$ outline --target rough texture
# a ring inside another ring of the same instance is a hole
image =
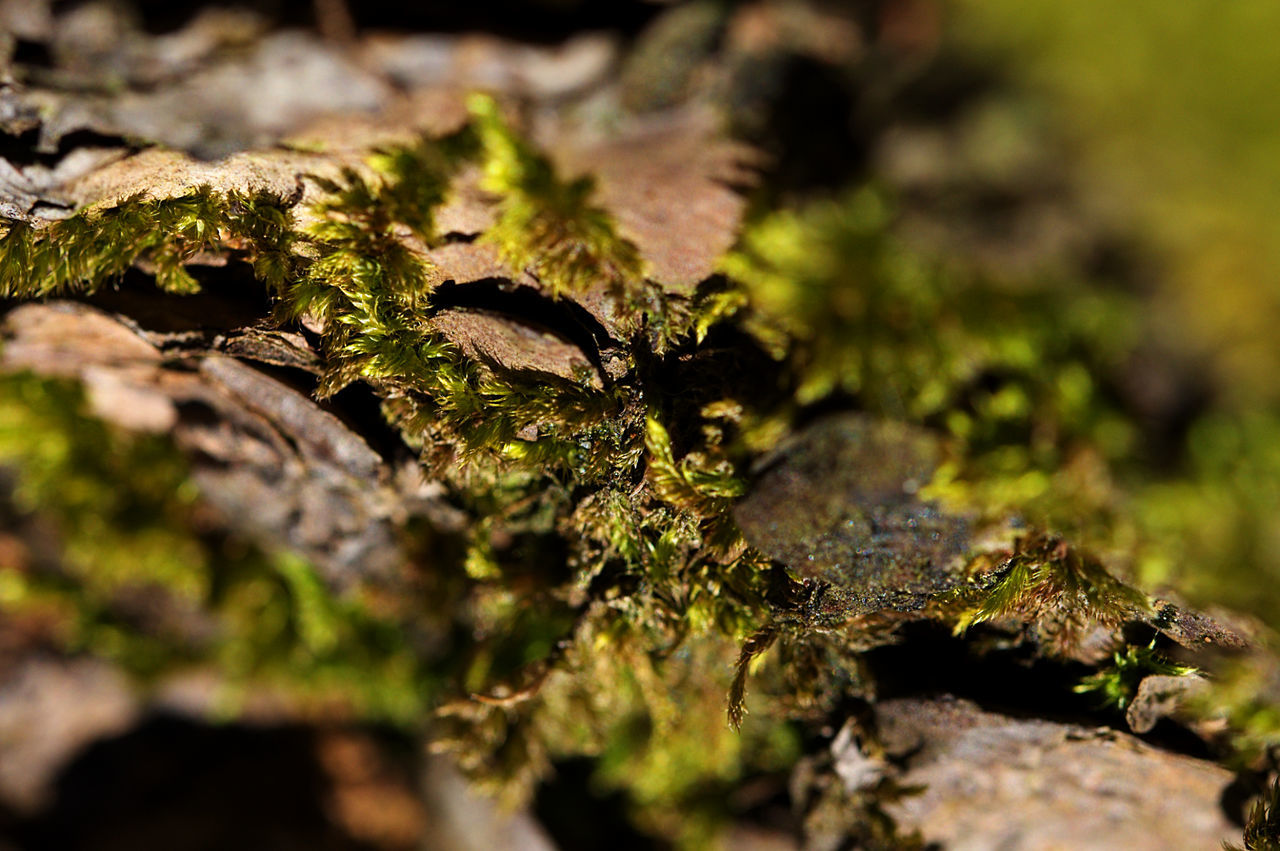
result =
[[[601,387],[600,377],[580,348],[549,330],[520,319],[482,310],[444,310],[434,315],[428,325],[440,332],[462,348],[468,356],[515,371],[533,371],[552,375],[571,381],[578,381],[584,376],[590,376],[588,383]]]
[[[636,243],[649,267],[649,274],[668,290],[686,295],[715,272],[718,260],[733,244],[737,228],[746,207],[746,198],[732,187],[754,184],[756,177],[751,167],[760,156],[748,146],[731,144],[720,137],[712,116],[694,114],[652,123],[638,122],[625,133],[598,140],[568,138],[556,159],[567,172],[591,174],[598,178],[601,205],[616,216],[621,234]]]
[[[207,498],[234,524],[268,540],[285,541],[315,561],[330,582],[346,588],[359,578],[388,580],[401,558],[394,525],[404,519],[404,500],[422,487],[394,478],[393,467],[338,418],[283,381],[215,351],[191,349],[165,354],[122,322],[94,308],[66,301],[20,307],[5,317],[3,362],[7,369],[27,368],[44,374],[84,378],[95,411],[128,427],[168,432],[199,461],[193,472]]]
[[[941,848],[1212,847],[1238,813],[1224,771],[1179,749],[1274,770],[1276,667],[1263,632],[1145,596],[1143,580],[1238,563],[1255,570],[1273,550],[1278,417],[1237,429],[1227,387],[1198,386],[1143,338],[1148,316],[1178,328],[1144,252],[1080,205],[1017,72],[946,44],[937,0],[834,4],[811,0],[501,3],[504,15],[467,4],[356,4],[335,0],[201,11],[133,0],[0,0],[0,292],[0,367],[79,381],[0,375],[0,842],[47,848],[93,841],[173,847],[173,834],[218,844],[361,848],[625,845],[899,849],[917,833]],[[537,808],[505,819],[435,753],[454,753],[467,776]],[[370,23],[438,27],[437,33],[373,32]],[[1243,594],[1270,597],[1262,570]],[[137,699],[116,668],[151,687]],[[953,693],[997,707],[917,697]]]
[[[831,582],[848,614],[862,614],[887,609],[906,611],[919,609],[929,600],[957,587],[963,576],[964,558],[972,546],[969,521],[962,517],[950,516],[914,495],[930,479],[938,450],[928,432],[899,423],[881,422],[858,414],[822,419],[801,432],[766,465],[751,494],[735,508],[735,517],[751,544],[804,577]]]
[[[905,786],[921,788],[886,807],[902,828],[920,830],[926,840],[956,851],[977,851],[996,848],[1024,851],[1060,848],[1207,849],[1233,837],[1238,829],[1226,819],[1219,802],[1233,774],[1211,763],[1164,751],[1120,732],[1036,719],[1014,718],[984,711],[966,701],[913,699],[881,702],[875,712],[878,735],[888,754],[906,765],[897,780]]]

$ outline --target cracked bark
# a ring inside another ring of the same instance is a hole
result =
[[[526,127],[566,173],[596,175],[600,202],[641,250],[654,280],[668,293],[685,297],[715,273],[717,259],[734,243],[747,203],[742,191],[765,162],[758,150],[727,140],[697,102],[665,110],[633,65],[626,67],[627,101],[653,107],[610,133],[571,114],[613,91],[623,48],[608,35],[583,34],[550,48],[484,36],[370,35],[344,46],[301,31],[275,32],[251,13],[207,11],[168,36],[152,37],[100,4],[84,4],[55,19],[52,5],[5,3],[10,40],[47,45],[52,62],[0,88],[0,127],[7,143],[0,164],[0,214],[37,225],[132,196],[173,197],[203,182],[221,189],[268,190],[299,203],[315,199],[307,174],[335,176],[372,148],[455,131],[466,119],[463,96],[469,88],[492,88],[522,103]],[[331,589],[403,589],[404,529],[423,523],[441,537],[461,537],[471,522],[437,483],[424,479],[411,450],[382,421],[375,397],[356,388],[321,404],[311,396],[323,360],[306,325],[271,325],[266,302],[232,255],[201,258],[204,293],[183,299],[150,291],[145,268],[130,273],[118,288],[83,298],[4,306],[0,368],[79,379],[95,414],[126,429],[169,435],[191,460],[194,479],[221,526],[295,550],[316,565]],[[852,830],[839,804],[807,804],[837,788],[853,796],[888,778],[916,791],[886,807],[901,829],[950,848],[1206,848],[1239,830],[1224,807],[1234,777],[1208,759],[1124,731],[1073,704],[1069,721],[1039,707],[1010,713],[928,692],[873,704],[864,736],[829,734],[795,771],[793,805],[804,828],[778,842],[838,848]],[[948,515],[913,494],[934,464],[926,435],[855,419],[818,424],[772,461],[735,515],[753,545],[804,578],[831,583],[839,592],[832,615],[884,615],[905,631],[928,604],[965,583],[955,561],[974,544],[970,518]],[[493,220],[493,203],[465,171],[436,217],[444,244],[415,247],[439,267],[441,298],[427,322],[476,360],[508,370],[605,385],[624,330],[609,298],[591,292],[567,306],[551,302],[528,271],[504,267],[494,247],[475,239]],[[27,658],[18,653],[0,679],[0,730],[22,730],[19,745],[0,753],[0,793],[6,808],[27,811],[47,802],[53,780],[85,743],[129,729],[141,709],[102,666]],[[1188,649],[1240,649],[1244,639],[1218,622],[1171,604],[1154,628]],[[428,803],[410,802],[407,835],[435,808],[456,815],[472,806],[490,820],[488,805],[466,798],[442,762],[425,766]],[[1146,734],[1176,708],[1169,682],[1145,682],[1129,712],[1132,731]],[[784,13],[762,3],[725,24],[731,45],[762,37],[757,17]],[[788,49],[847,59],[853,40],[824,42],[803,26]],[[521,814],[509,833],[530,848],[548,847],[542,830]],[[207,708],[212,698],[192,687],[170,703]],[[1010,259],[999,243],[988,248],[997,263]],[[699,84],[691,69],[674,89]],[[385,801],[416,781],[399,779]],[[37,696],[17,711],[22,693]],[[904,573],[901,555],[917,559]]]

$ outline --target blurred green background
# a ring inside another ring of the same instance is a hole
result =
[[[1274,628],[1280,620],[1280,380],[1280,144],[1280,4],[1260,0],[1220,3],[1207,0],[1054,3],[1011,0],[954,0],[950,22],[959,49],[1003,64],[1007,81],[1033,102],[1070,153],[1063,163],[1091,210],[1119,232],[1134,234],[1149,252],[1151,293],[1144,303],[1154,332],[1208,373],[1213,402],[1190,428],[1180,466],[1134,496],[1140,523],[1165,552],[1147,559],[1141,578],[1150,584],[1168,580],[1203,603],[1220,602],[1262,615]]]
[[[1147,239],[1160,252],[1162,320],[1212,362],[1226,380],[1223,387],[1233,406],[1250,408],[1280,401],[1280,384],[1275,378],[1280,356],[1275,330],[1280,317],[1280,49],[1280,5],[1265,0],[1219,3],[1208,0],[1055,3],[1008,0],[954,0],[955,35],[962,46],[1006,64],[1009,80],[1044,100],[1056,133],[1073,146],[1074,162],[1065,162],[1100,213]]]

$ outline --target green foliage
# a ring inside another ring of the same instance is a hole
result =
[[[1012,554],[1000,568],[1002,576],[979,605],[961,613],[954,629],[960,634],[974,624],[1005,617],[1013,617],[1025,623],[1038,623],[1042,634],[1052,646],[1062,649],[1072,646],[1088,626],[1095,624],[1113,628],[1150,611],[1150,603],[1145,595],[1114,578],[1097,560],[1053,537],[1034,534],[1018,541]]]
[[[651,413],[646,419],[646,434],[645,445],[648,452],[647,477],[656,497],[669,504],[691,512],[700,517],[718,517],[724,515],[734,500],[745,493],[745,483],[728,460],[723,458],[714,461],[704,452],[689,453],[677,463],[673,457],[669,434],[656,415]]]
[[[367,159],[369,166],[379,177],[376,203],[379,209],[370,213],[383,217],[379,224],[389,222],[402,223],[420,238],[429,242],[435,239],[434,211],[447,197],[450,182],[459,164],[476,156],[476,138],[468,128],[440,139],[421,139],[408,146],[377,149]]]
[[[688,637],[675,652],[654,652],[654,634],[641,628],[622,611],[606,606],[582,625],[552,674],[540,682],[536,693],[521,692],[518,699],[501,702],[468,702],[446,706],[439,721],[437,745],[457,754],[466,768],[508,795],[534,781],[553,758],[595,756],[599,767],[593,779],[600,790],[626,792],[636,821],[649,832],[675,840],[678,847],[707,848],[732,811],[732,790],[747,778],[785,770],[798,756],[797,730],[769,718],[746,724],[739,735],[725,726],[722,719],[723,684],[706,672],[723,668],[732,659],[733,643],[712,633]]]
[[[743,723],[747,673],[773,676],[783,710],[817,717],[860,689],[859,636],[833,633],[847,619],[829,585],[796,582],[748,548],[730,515],[749,468],[811,405],[856,408],[874,416],[923,424],[949,437],[947,463],[920,495],[987,520],[1024,518],[1026,531],[994,566],[944,611],[958,630],[1003,617],[1036,624],[1050,649],[1066,649],[1091,624],[1114,626],[1148,613],[1147,597],[1110,575],[1092,552],[1140,552],[1149,577],[1181,549],[1218,564],[1259,556],[1273,526],[1277,473],[1257,449],[1280,444],[1280,426],[1264,418],[1240,426],[1206,419],[1192,435],[1197,484],[1139,491],[1140,523],[1124,525],[1118,474],[1134,470],[1135,424],[1110,401],[1098,378],[1132,347],[1133,304],[1076,281],[995,282],[929,258],[899,239],[884,195],[864,187],[828,202],[772,213],[748,224],[718,279],[690,302],[667,298],[645,279],[642,258],[593,199],[592,179],[563,180],[545,157],[504,124],[492,99],[473,98],[471,127],[452,137],[374,153],[367,166],[318,183],[324,196],[295,218],[283,199],[199,190],[163,202],[135,198],[38,229],[11,222],[0,241],[4,296],[25,298],[95,289],[139,263],[174,293],[196,288],[186,265],[202,251],[238,252],[291,315],[318,329],[324,362],[320,396],[365,381],[381,399],[385,416],[436,472],[471,523],[456,559],[432,567],[456,592],[388,607],[367,597],[335,598],[303,561],[201,532],[183,465],[161,440],[123,437],[84,416],[74,390],[25,378],[0,389],[0,459],[19,469],[17,505],[58,523],[67,575],[0,571],[0,603],[11,609],[48,604],[64,614],[69,646],[106,653],[151,676],[185,663],[217,665],[236,689],[269,683],[306,702],[343,701],[359,714],[417,725],[442,693],[479,695],[439,710],[440,746],[453,745],[476,774],[528,786],[557,756],[598,756],[598,783],[626,791],[648,827],[694,846],[709,840],[735,782],[794,763],[797,732],[783,723]],[[424,252],[437,241],[433,216],[463,162],[479,157],[499,215],[484,239],[559,299],[604,291],[616,301],[622,329],[650,331],[622,342],[625,369],[606,385],[522,374],[474,360],[429,326],[438,274]],[[121,617],[121,590],[153,585],[214,622],[203,636],[136,628]],[[1080,686],[1123,708],[1147,673],[1187,673],[1148,648],[1128,647]],[[743,331],[774,359],[771,371],[685,387],[686,377],[718,370],[707,340]],[[1233,722],[1265,742],[1280,728],[1257,687],[1233,703]],[[412,641],[419,618],[445,623],[470,639],[445,660]],[[728,705],[732,731],[720,720],[729,672]]]
[[[84,414],[80,386],[70,382],[41,380],[22,374],[0,377],[0,462],[19,470],[12,498],[16,508],[24,512],[43,511],[59,524],[66,570],[82,583],[87,596],[102,600],[129,577],[145,577],[188,601],[208,594],[208,569],[202,549],[183,530],[197,494],[186,480],[186,466],[168,443],[156,437],[127,438]]]
[[[801,402],[811,402],[837,391],[861,395],[878,407],[901,405],[903,414],[921,415],[945,403],[943,356],[932,322],[938,318],[940,295],[936,282],[912,257],[886,238],[888,212],[879,194],[862,189],[841,202],[820,203],[800,212],[783,210],[769,214],[743,231],[738,248],[722,261],[723,271],[744,287],[752,312],[747,318],[749,328],[777,358],[790,354],[798,374],[796,392]]]
[[[543,376],[536,380],[501,373],[467,358],[456,346],[427,327],[429,293],[438,280],[428,260],[398,237],[402,225],[419,230],[421,238],[432,240],[430,209],[418,205],[438,203],[467,143],[458,137],[435,145],[426,142],[412,150],[380,154],[378,161],[386,173],[371,179],[349,170],[340,183],[324,183],[330,195],[313,209],[315,220],[303,230],[314,257],[287,296],[292,313],[310,315],[324,323],[323,340],[326,368],[320,390],[326,396],[359,379],[371,384],[387,401],[387,412],[415,444],[458,447],[466,457],[485,452],[492,459],[534,467],[549,465],[599,475],[603,459],[591,452],[599,440],[609,439],[620,398],[586,385]],[[533,433],[536,441],[518,437]]]
[[[482,150],[485,188],[500,197],[497,221],[484,238],[497,245],[505,262],[515,269],[528,270],[554,296],[577,294],[602,287],[624,305],[631,306],[643,292],[644,264],[635,245],[619,236],[608,214],[590,202],[595,187],[592,177],[582,177],[566,182],[557,176],[549,160],[517,135],[502,121],[497,104],[489,97],[475,94],[468,103]]]
[[[1026,281],[1010,287],[943,264],[896,238],[888,205],[880,193],[864,187],[835,200],[774,212],[747,226],[736,249],[721,264],[726,274],[741,285],[740,298],[723,293],[711,306],[715,317],[733,316],[785,365],[796,400],[803,405],[842,394],[863,410],[889,418],[921,422],[948,432],[956,441],[952,463],[939,474],[951,491],[930,494],[997,518],[1018,511],[1031,522],[1074,533],[1108,507],[1109,492],[1069,481],[1062,473],[1080,453],[1095,453],[1103,465],[1126,462],[1133,454],[1134,425],[1108,401],[1096,378],[1120,361],[1132,346],[1135,324],[1131,303],[1078,282]]]
[[[1114,652],[1112,665],[1083,679],[1073,690],[1078,693],[1096,693],[1104,704],[1122,710],[1126,709],[1135,696],[1142,680],[1149,675],[1186,676],[1197,672],[1196,668],[1171,662],[1156,650],[1156,641],[1146,646],[1128,645]]]
[[[1097,393],[1090,376],[1125,353],[1133,340],[1133,322],[1125,302],[1072,284],[1070,288],[1028,282],[1021,292],[945,266],[895,237],[890,207],[880,192],[865,187],[836,200],[771,213],[746,227],[737,248],[721,264],[726,274],[741,284],[750,310],[744,324],[778,357],[787,357],[796,374],[795,393],[805,403],[839,392],[854,396],[865,409],[892,417],[939,423],[963,439],[980,446],[1018,431],[1052,427],[1058,441],[1075,436],[1101,437],[1099,417]],[[975,386],[984,375],[1000,377],[996,386]],[[1111,439],[1116,454],[1125,452],[1129,444]]]
[[[151,201],[138,194],[105,209],[87,209],[68,218],[40,228],[14,221],[6,223],[0,241],[0,296],[8,298],[35,298],[93,290],[122,276],[134,263],[146,263],[160,288],[173,293],[193,293],[200,287],[185,266],[197,255],[231,247],[245,251],[259,277],[276,292],[281,290],[289,274],[293,234],[288,225],[285,200],[266,193],[216,192],[205,184],[177,197]]]

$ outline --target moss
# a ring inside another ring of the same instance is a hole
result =
[[[1197,603],[1220,603],[1264,618],[1272,627],[1280,621],[1280,596],[1275,579],[1280,576],[1280,553],[1273,545],[1273,531],[1280,519],[1280,415],[1266,411],[1244,412],[1216,411],[1192,424],[1188,437],[1188,464],[1183,477],[1158,479],[1142,489],[1135,500],[1136,523],[1144,538],[1138,568],[1147,583],[1172,585]]]
[[[273,553],[210,532],[180,453],[162,438],[124,434],[87,415],[80,389],[73,383],[17,375],[0,378],[0,462],[15,474],[12,502],[33,523],[56,530],[57,564],[0,567],[0,608],[13,618],[41,613],[54,624],[50,640],[67,650],[104,656],[147,681],[190,667],[212,666],[222,675],[227,699],[267,686],[306,706],[329,703],[368,717],[414,724],[421,716],[439,678],[427,660],[410,652],[404,623],[373,611],[358,599],[335,601],[308,564],[286,553]]]
[[[1013,618],[1020,622],[1037,624],[1043,637],[1055,648],[1064,649],[1074,646],[1089,626],[1098,625],[1114,629],[1152,611],[1146,595],[1116,579],[1093,557],[1073,548],[1062,540],[1040,535],[1033,535],[1019,540],[1011,557],[1003,562],[998,580],[979,605],[962,613],[956,622],[955,631],[962,633],[974,624],[1001,618]]]
[[[1223,842],[1223,851],[1280,851],[1280,780],[1273,780],[1264,793],[1252,807],[1243,832],[1243,847]]]
[[[1103,704],[1121,710],[1126,709],[1136,695],[1141,681],[1149,675],[1170,676],[1187,676],[1197,672],[1196,668],[1171,662],[1156,650],[1156,641],[1144,646],[1128,645],[1113,652],[1111,665],[1083,679],[1074,689],[1078,693],[1095,693]]]
[[[744,727],[740,735],[725,726],[719,711],[723,697],[723,685],[705,674],[729,662],[734,645],[722,637],[707,634],[682,642],[680,652],[654,653],[653,633],[630,625],[614,611],[613,617],[592,618],[579,632],[554,672],[518,702],[453,704],[445,708],[436,745],[457,755],[467,769],[507,795],[528,789],[559,758],[589,755],[597,758],[594,781],[601,790],[626,792],[636,822],[648,832],[674,840],[679,847],[707,848],[732,813],[731,791],[746,778],[782,772],[798,757],[797,731],[767,718]]]
[[[414,727],[431,713],[441,747],[453,748],[474,775],[524,794],[558,757],[595,756],[601,785],[626,791],[643,825],[690,845],[705,844],[728,814],[728,791],[748,777],[783,770],[795,761],[799,734],[784,718],[821,722],[850,698],[875,693],[858,651],[886,639],[894,626],[849,619],[880,608],[828,576],[792,575],[746,544],[730,512],[747,488],[747,471],[797,423],[832,408],[938,435],[944,464],[918,496],[961,520],[931,528],[914,501],[903,546],[927,562],[924,540],[941,530],[966,547],[982,528],[1016,519],[1003,544],[969,565],[980,580],[923,614],[967,626],[996,618],[1036,624],[1047,648],[1066,649],[1090,624],[1113,626],[1147,615],[1147,597],[1106,569],[1139,556],[1148,567],[1183,546],[1229,561],[1234,541],[1261,548],[1274,504],[1269,466],[1238,485],[1243,469],[1211,451],[1228,425],[1205,420],[1192,438],[1201,490],[1144,486],[1134,424],[1098,379],[1133,346],[1133,304],[1081,281],[994,282],[927,256],[898,239],[885,193],[866,186],[800,209],[776,211],[748,223],[718,278],[688,302],[665,298],[646,277],[639,253],[595,202],[591,179],[565,180],[501,119],[493,100],[473,99],[471,128],[448,138],[372,153],[368,166],[319,183],[323,197],[296,216],[283,199],[198,189],[180,198],[87,211],[41,230],[10,223],[0,243],[8,297],[32,298],[103,287],[135,262],[153,270],[160,287],[184,293],[195,285],[184,266],[202,251],[237,251],[278,299],[280,316],[307,317],[318,331],[324,362],[321,397],[362,381],[470,520],[464,552],[431,568],[448,593],[386,605],[366,596],[335,598],[303,561],[202,531],[182,463],[164,442],[124,437],[84,417],[77,394],[63,385],[16,378],[1,409],[0,454],[21,471],[16,497],[23,510],[54,518],[62,533],[68,576],[0,575],[6,606],[50,605],[67,624],[67,644],[107,653],[151,677],[183,664],[216,664],[239,692],[269,682],[312,707],[338,701],[356,713]],[[462,165],[479,160],[499,216],[485,238],[559,299],[602,290],[613,297],[633,338],[619,342],[622,370],[606,386],[520,374],[474,360],[427,325],[439,276],[424,251],[438,241],[433,216]],[[116,598],[121,587],[151,583],[216,620],[214,637],[197,641],[127,623]],[[1137,674],[1165,670],[1152,648],[1128,648],[1087,684],[1118,705],[1129,698]],[[1234,702],[1233,724],[1268,742],[1277,728],[1258,687]],[[1229,506],[1222,536],[1195,528],[1216,494]],[[1280,430],[1265,418],[1242,428],[1240,446],[1265,446]],[[762,679],[766,710],[748,719],[744,706],[748,673]],[[728,348],[755,359],[731,376],[716,353]],[[415,641],[421,620],[466,640]],[[1139,493],[1140,521],[1122,521],[1131,493]],[[886,454],[874,446],[857,460],[868,469]],[[870,527],[850,551],[873,546]],[[471,697],[439,707],[443,695]]]
[[[313,258],[287,293],[287,302],[294,315],[308,314],[324,323],[322,342],[326,365],[320,393],[328,396],[357,379],[372,385],[386,401],[385,411],[413,444],[430,448],[439,464],[453,459],[441,452],[455,447],[464,461],[485,454],[491,462],[537,469],[564,469],[588,479],[604,474],[619,443],[618,429],[627,397],[621,391],[598,391],[588,384],[544,377],[535,381],[469,359],[451,342],[426,327],[430,293],[439,278],[429,261],[399,237],[399,227],[411,227],[430,243],[431,208],[443,199],[448,180],[470,149],[466,133],[439,143],[423,143],[411,151],[382,152],[376,160],[385,172],[371,180],[352,170],[339,182],[325,184],[330,194],[311,211],[315,221],[303,230]]]
[[[601,287],[629,308],[643,290],[644,264],[635,245],[619,236],[610,217],[590,200],[595,190],[594,179],[585,176],[566,182],[557,176],[549,160],[517,135],[502,121],[497,104],[487,96],[473,95],[468,104],[482,151],[485,188],[499,196],[498,219],[483,238],[496,245],[508,266],[530,272],[554,296],[578,294]]]
[[[834,200],[767,214],[746,227],[735,250],[724,259],[722,269],[740,287],[736,298],[727,293],[716,298],[712,316],[738,322],[785,366],[784,380],[800,405],[836,398],[876,416],[925,424],[951,436],[951,459],[928,494],[957,508],[1001,519],[1016,511],[1029,522],[1075,536],[1109,528],[1112,493],[1106,486],[1089,489],[1070,478],[1078,459],[1096,454],[1103,469],[1132,463],[1136,426],[1099,386],[1098,378],[1119,363],[1135,343],[1135,311],[1128,299],[1078,281],[1026,281],[1018,289],[935,259],[895,237],[891,207],[881,191],[862,187]]]
[[[1214,667],[1209,688],[1188,703],[1190,715],[1227,728],[1223,740],[1228,761],[1237,767],[1253,769],[1268,764],[1269,756],[1280,741],[1280,665],[1272,650],[1264,647],[1257,652],[1229,660]]]
[[[76,383],[42,380],[26,375],[0,377],[0,463],[18,469],[12,499],[18,512],[45,512],[60,528],[65,570],[81,585],[87,597],[102,601],[128,580],[143,577],[186,600],[197,600],[209,592],[206,552],[184,531],[197,495],[187,480],[185,465],[167,442],[153,437],[127,438],[85,415],[81,391]]]
[[[194,293],[200,286],[184,266],[201,253],[235,248],[245,251],[260,279],[275,292],[281,291],[289,275],[293,233],[288,224],[285,199],[265,193],[218,192],[204,184],[181,196],[158,200],[136,195],[106,209],[87,209],[63,220],[38,228],[19,222],[6,223],[0,246],[0,297],[25,299],[92,291],[117,279],[134,264],[146,263],[160,288],[173,293]]]
[[[668,431],[652,411],[646,419],[645,447],[647,451],[646,479],[656,498],[671,506],[700,518],[718,522],[724,521],[734,500],[745,493],[746,482],[727,458],[714,456],[713,451],[698,451],[687,454],[677,462],[674,458]]]

